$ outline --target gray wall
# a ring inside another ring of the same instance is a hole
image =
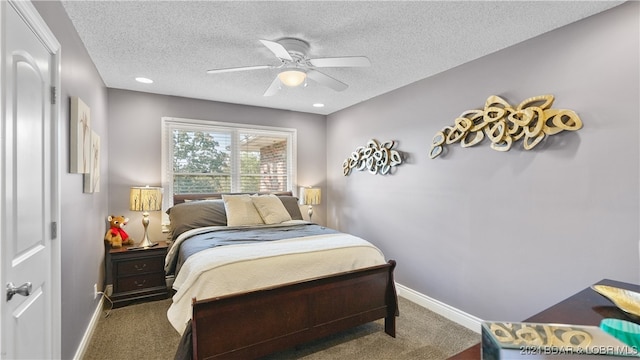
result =
[[[110,191],[109,208],[112,213],[126,215],[130,220],[126,230],[136,240],[141,239],[143,232],[141,213],[128,211],[129,188],[133,185],[161,185],[161,117],[173,117],[271,126],[297,129],[297,162],[298,184],[325,187],[326,161],[326,121],[325,116],[233,104],[208,101],[115,89],[108,89],[109,107],[110,137],[118,140],[109,149],[109,158],[113,159],[109,172],[109,187]],[[149,235],[153,240],[166,238],[161,232],[161,213],[151,213]],[[325,223],[325,205],[314,206],[314,221]]]
[[[107,150],[109,143],[107,123],[107,90],[63,8],[59,2],[34,2],[35,6],[61,44],[61,89],[59,89],[59,99],[61,103],[60,124],[61,219],[60,232],[62,259],[62,313],[61,346],[62,358],[68,359],[73,357],[83,337],[98,303],[93,297],[93,284],[101,285],[104,278],[104,250],[102,238],[106,230],[106,221],[108,202],[107,170],[109,166]],[[102,152],[101,163],[101,189],[99,193],[83,194],[83,175],[69,173],[69,96],[78,96],[91,108],[91,127],[100,136]]]
[[[639,2],[631,2],[605,12],[328,116],[327,125],[328,225],[369,239],[383,250],[388,258],[397,259],[397,282],[481,318],[497,320],[521,320],[604,278],[638,283],[639,279],[639,84]],[[450,144],[448,154],[432,161],[428,156],[432,136],[466,110],[482,108],[488,95],[500,95],[514,105],[529,97],[549,93],[556,96],[554,107],[576,110],[585,124],[579,132],[565,132],[549,138],[532,151],[525,151],[520,140],[505,154],[489,148],[488,140],[472,149]],[[376,176],[358,171],[344,178],[340,164],[358,146],[370,139],[398,141],[397,149],[407,152],[407,161],[391,176]]]

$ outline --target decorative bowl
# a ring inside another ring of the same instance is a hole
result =
[[[628,290],[605,285],[593,285],[591,288],[614,303],[620,310],[637,318],[640,318],[640,293],[635,292]]]

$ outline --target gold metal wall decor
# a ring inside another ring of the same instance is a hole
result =
[[[380,174],[384,175],[389,174],[392,168],[402,163],[402,158],[399,152],[393,149],[396,143],[392,140],[381,143],[374,139],[370,139],[366,145],[357,147],[350,157],[344,160],[343,165],[343,175],[347,176],[351,173],[352,169],[362,171],[366,169],[373,174]]]
[[[554,95],[542,95],[529,98],[514,107],[499,96],[493,95],[486,100],[484,108],[480,110],[468,110],[462,113],[455,121],[453,126],[447,126],[433,136],[429,157],[434,159],[443,153],[444,145],[460,142],[462,147],[470,147],[481,143],[485,137],[489,138],[492,149],[503,152],[510,150],[513,142],[523,139],[523,148],[530,151],[546,137],[557,134],[565,130],[576,131],[582,128],[582,121],[574,111],[565,109],[551,109],[554,99]]]

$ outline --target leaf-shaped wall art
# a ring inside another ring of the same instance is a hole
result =
[[[380,174],[385,175],[391,173],[393,167],[401,164],[403,160],[401,154],[397,150],[393,149],[396,143],[393,141],[387,141],[380,144],[376,139],[370,139],[366,145],[357,147],[350,157],[344,160],[343,165],[343,175],[348,177],[353,169],[361,171],[367,170],[372,174]]]
[[[543,95],[529,98],[514,107],[499,96],[493,95],[486,100],[484,108],[480,110],[467,110],[455,119],[453,126],[447,126],[435,134],[432,140],[429,156],[433,159],[442,154],[445,145],[460,142],[462,147],[470,147],[481,143],[486,136],[491,142],[491,148],[497,151],[508,151],[514,142],[523,139],[523,147],[527,150],[531,150],[547,137],[565,131],[576,131],[583,127],[582,121],[574,111],[563,109],[551,109],[554,99],[554,95]]]

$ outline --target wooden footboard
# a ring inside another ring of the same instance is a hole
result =
[[[245,293],[198,301],[193,299],[192,333],[193,359],[214,359],[233,358],[252,359],[276,352],[359,325],[385,317],[385,332],[395,338],[395,318],[398,314],[397,298],[393,277],[396,262],[392,260],[386,264],[299,282],[287,284]]]

